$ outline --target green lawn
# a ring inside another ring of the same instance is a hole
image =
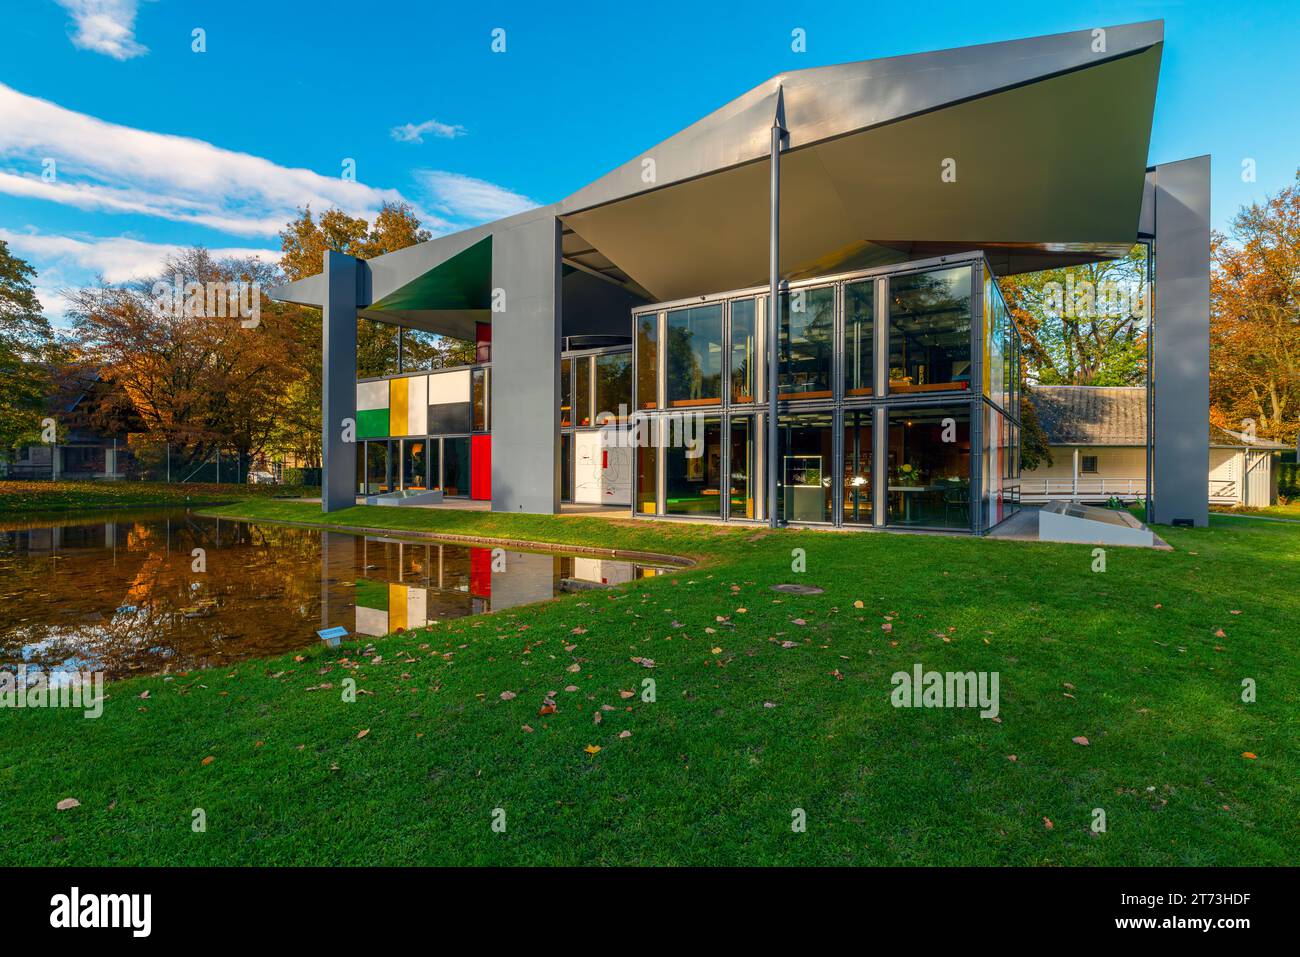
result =
[[[1092,548],[913,535],[858,534],[359,507],[329,516],[336,525],[400,527],[668,552],[700,558],[701,565],[608,592],[592,592],[375,641],[203,673],[116,683],[98,721],[65,711],[0,711],[0,862],[46,864],[863,864],[1198,865],[1295,864],[1300,843],[1300,654],[1300,526],[1217,517],[1209,530],[1160,528],[1174,552],[1109,548],[1105,573],[1094,573]],[[927,669],[1000,673],[1000,724],[963,709],[894,709],[890,676],[919,662]],[[214,510],[264,519],[319,521],[317,506],[257,501]],[[805,598],[769,590],[782,581],[819,585],[826,593]],[[339,691],[349,676],[364,693],[346,704]],[[1241,702],[1242,679],[1256,681],[1258,703]],[[1091,832],[1094,808],[1105,809],[1107,832]],[[791,572],[792,550],[806,551],[806,572]],[[190,829],[195,807],[206,812],[207,832]],[[806,834],[791,831],[794,809],[806,813]],[[656,682],[655,702],[640,699],[644,679]],[[538,714],[548,692],[555,692],[556,713]],[[496,808],[505,810],[505,833],[492,830]],[[55,810],[69,796],[81,806]]]
[[[0,515],[159,505],[175,505],[221,503],[250,498],[269,498],[319,496],[319,490],[288,486],[187,483],[162,483],[117,481],[95,482],[76,481],[42,482],[0,480]]]
[[[1238,509],[1222,509],[1224,513],[1236,515],[1246,515],[1281,518],[1300,520],[1300,502],[1291,502],[1291,503],[1251,509],[1242,508]]]

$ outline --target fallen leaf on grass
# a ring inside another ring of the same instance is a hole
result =
[[[633,697],[635,694],[635,692],[630,690],[620,690],[619,694],[621,698],[626,699]]]
[[[600,751],[602,747],[595,745],[587,745],[584,749],[585,752],[591,755],[594,755]]]
[[[500,699],[504,701],[508,701],[512,700],[517,696],[515,692],[507,690],[500,693]]]
[[[624,730],[620,732],[619,737],[621,739],[627,738],[631,736],[632,732],[628,730]]]
[[[1085,736],[1076,736],[1071,739],[1073,743],[1083,746],[1087,746],[1090,744],[1089,739]]]
[[[369,729],[363,729],[356,735],[357,739],[363,738],[369,734]]]
[[[864,608],[864,603],[860,600],[855,600],[852,606],[856,609],[860,609]]]
[[[1054,828],[1053,822],[1049,818],[1045,817],[1043,819],[1046,829],[1051,830]]]
[[[201,760],[201,765],[206,766],[212,763],[215,759],[215,756],[210,755]]]
[[[1253,760],[1257,759],[1257,755],[1252,752],[1243,752],[1243,757],[1247,759]]]
[[[69,797],[59,801],[56,805],[56,809],[61,811],[71,809],[80,806],[80,801],[75,798]]]

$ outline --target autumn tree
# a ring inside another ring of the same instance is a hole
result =
[[[1146,385],[1146,247],[1138,243],[1125,258],[1052,269],[1002,278],[999,283],[1020,331],[1024,347],[1023,364],[1029,381],[1038,384],[1117,386]]]
[[[1261,202],[1243,208],[1232,221],[1227,235],[1216,232],[1212,237],[1210,394],[1212,423],[1236,431],[1249,430],[1253,421],[1256,435],[1291,445],[1296,443],[1300,410],[1300,170],[1294,184]]]
[[[200,246],[166,260],[160,276],[117,286],[102,284],[72,293],[70,315],[81,360],[116,387],[99,403],[101,416],[124,415],[123,404],[145,429],[144,440],[169,444],[182,475],[206,461],[216,449],[232,448],[246,458],[262,451],[275,431],[285,404],[285,390],[297,374],[292,355],[298,346],[297,333],[282,311],[265,299],[265,288],[279,280],[276,267],[254,260],[215,260]],[[234,315],[211,291],[228,289],[232,283],[245,283],[258,297],[260,316]],[[160,306],[160,288],[199,289],[198,307],[191,309],[191,300]]]

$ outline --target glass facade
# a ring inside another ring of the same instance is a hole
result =
[[[872,525],[874,516],[872,474],[873,446],[872,438],[874,412],[870,407],[843,410],[844,438],[843,452],[844,468],[843,504],[842,519],[845,524]]]
[[[730,419],[729,474],[729,518],[752,519],[756,517],[754,489],[752,484],[757,477],[755,469],[756,442],[753,416],[737,416]]]
[[[765,384],[763,293],[757,289],[703,296],[684,305],[664,304],[633,311],[637,338],[634,405],[658,425],[652,447],[638,451],[635,508],[640,514],[701,515],[740,521],[763,521],[769,460],[779,481],[775,508],[780,521],[855,527],[958,529],[981,533],[1009,517],[1018,506],[1020,340],[1012,317],[982,254],[969,253],[792,283],[780,298],[778,329],[778,446],[769,451],[763,426],[768,400]],[[703,461],[693,462],[670,438],[675,417],[705,415]],[[661,393],[668,397],[667,407],[656,407]],[[714,405],[706,414],[690,406]]]
[[[470,493],[470,466],[471,462],[470,441],[468,435],[443,438],[443,490],[445,495],[456,497],[467,497]]]
[[[402,488],[412,490],[424,490],[428,488],[428,467],[429,463],[427,451],[430,443],[428,439],[407,439],[402,441]]]
[[[746,404],[754,401],[757,357],[756,332],[757,327],[756,311],[757,301],[754,297],[731,301],[730,306],[730,374],[731,392],[730,401],[735,404]]]
[[[935,528],[971,528],[971,405],[891,409],[888,414],[888,525]]]
[[[580,427],[587,427],[593,425],[592,398],[592,384],[591,363],[589,355],[573,359],[574,379],[573,391],[574,425]]]
[[[630,352],[619,352],[595,356],[596,424],[611,420],[624,421],[632,407],[632,360]]]
[[[876,279],[867,279],[845,285],[844,330],[842,347],[844,368],[844,393],[845,397],[869,396],[873,393],[874,365],[875,291]]]
[[[489,370],[485,368],[477,368],[472,371],[471,399],[472,405],[472,429],[477,432],[481,432],[490,430]]]
[[[723,332],[723,303],[675,310],[667,312],[666,333],[666,393],[668,407],[720,404],[722,396]]]
[[[573,398],[572,379],[572,371],[573,359],[566,358],[561,361],[560,396],[560,413],[561,427],[566,428],[572,427]]]
[[[833,521],[833,417],[829,412],[779,416],[778,421],[778,492],[779,514],[783,521],[797,523],[820,523]]]
[[[966,390],[971,388],[972,279],[970,266],[906,274],[889,278],[889,389],[891,393],[903,393]]]
[[[654,445],[636,448],[636,485],[634,505],[637,514],[658,515],[658,450]]]
[[[635,320],[637,384],[637,400],[639,409],[657,409],[657,389],[659,362],[658,355],[658,312],[652,312],[637,316]]]
[[[720,417],[693,415],[674,420],[682,424],[682,429],[672,428],[666,438],[664,453],[665,514],[673,515],[720,517],[722,496],[722,430]]]
[[[835,289],[832,285],[794,290],[781,296],[779,339],[780,343],[779,388],[781,399],[831,398],[832,393],[834,338]]]

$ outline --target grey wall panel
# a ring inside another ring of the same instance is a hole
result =
[[[1208,421],[1210,230],[1210,157],[1204,156],[1154,167],[1155,234],[1155,317],[1152,370],[1154,463],[1153,520],[1165,524],[1189,519],[1196,526],[1208,525]]]
[[[470,403],[450,403],[446,404],[436,404],[428,406],[428,434],[466,433],[472,430],[472,407]]]
[[[492,313],[492,366],[494,387],[491,391],[493,439],[492,472],[492,510],[546,514],[559,512],[559,359],[561,343],[561,299],[560,224],[551,211],[495,233],[493,241],[492,282],[495,298],[504,295],[504,311]]]
[[[322,444],[324,467],[322,473],[322,510],[328,512],[353,506],[356,501],[356,473],[357,447],[355,443],[343,441],[343,419],[356,419],[356,335],[358,295],[364,264],[349,256],[327,249],[323,260],[324,294],[322,308],[323,379],[322,384]]]

